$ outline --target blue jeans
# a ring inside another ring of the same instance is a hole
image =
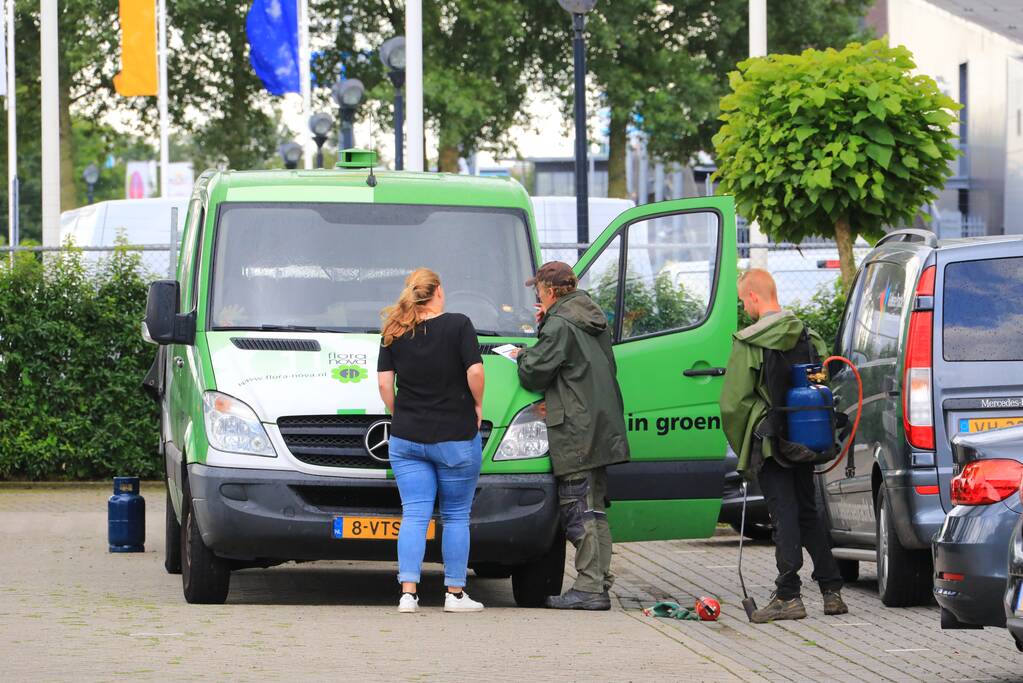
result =
[[[436,499],[439,493],[442,524],[442,552],[445,569],[445,586],[465,587],[469,549],[469,518],[482,460],[481,439],[479,433],[471,440],[423,444],[391,436],[389,443],[389,458],[402,500],[403,516],[398,538],[399,582],[419,583],[426,544],[426,535]]]

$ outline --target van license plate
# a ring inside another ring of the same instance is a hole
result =
[[[959,432],[980,432],[1023,424],[1023,417],[1019,416],[1015,417],[987,418],[959,419]]]
[[[396,517],[380,517],[346,516],[344,517],[335,517],[333,525],[333,537],[341,539],[364,540],[397,540],[402,518]],[[427,540],[434,540],[436,533],[435,520],[430,520],[427,531]]]

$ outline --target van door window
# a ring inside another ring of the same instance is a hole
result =
[[[869,265],[865,272],[863,294],[858,307],[855,327],[852,332],[853,363],[896,357],[902,330],[902,319],[905,300],[906,272],[900,264],[886,262],[876,262]]]
[[[619,232],[608,244],[582,275],[579,280],[579,287],[589,293],[596,304],[602,309],[617,337],[616,315],[618,308],[619,278],[621,245],[622,237]]]
[[[702,211],[651,218],[634,223],[628,227],[623,315],[621,336],[623,340],[698,326],[706,317],[714,294],[720,236],[720,218],[716,212]]]
[[[943,358],[948,361],[1023,361],[1023,299],[1020,295],[1020,283],[1023,279],[1023,257],[954,262],[945,267],[942,311]]]
[[[200,200],[192,200],[188,210],[188,220],[182,238],[178,264],[179,281],[182,287],[180,306],[182,313],[191,311],[194,307],[192,293],[195,288],[192,283],[192,267],[196,250],[196,238],[202,206]]]
[[[191,264],[191,280],[190,299],[191,305],[189,310],[195,310],[197,306],[198,296],[198,281],[200,266],[200,256],[202,252],[203,232],[203,227],[205,211],[201,205],[197,209],[197,216],[195,232],[195,238],[193,241],[193,252]]]

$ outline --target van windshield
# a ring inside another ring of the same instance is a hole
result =
[[[439,273],[446,295],[446,310],[466,314],[482,335],[520,336],[534,334],[534,292],[523,284],[534,272],[524,212],[492,208],[338,203],[223,203],[220,210],[215,239],[210,313],[212,329],[303,329],[348,332],[374,332],[380,329],[382,309],[396,302],[408,274],[417,267],[425,266]]]

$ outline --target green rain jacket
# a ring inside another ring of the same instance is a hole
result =
[[[622,394],[616,378],[616,365],[611,346],[611,335],[605,315],[585,291],[577,290],[556,300],[539,326],[538,341],[533,347],[521,350],[517,358],[519,379],[524,388],[545,394],[548,435],[554,474],[560,477],[629,460]]]
[[[805,325],[791,311],[784,310],[764,316],[752,325],[733,334],[733,347],[728,363],[720,403],[722,423],[727,440],[739,458],[738,470],[749,476],[751,467],[750,458],[754,437],[753,430],[765,416],[769,407],[769,395],[761,377],[764,349],[787,351],[793,349]],[[822,361],[828,355],[825,343],[815,331],[808,329],[808,335]],[[770,439],[762,442],[762,454],[765,459],[773,456]]]

